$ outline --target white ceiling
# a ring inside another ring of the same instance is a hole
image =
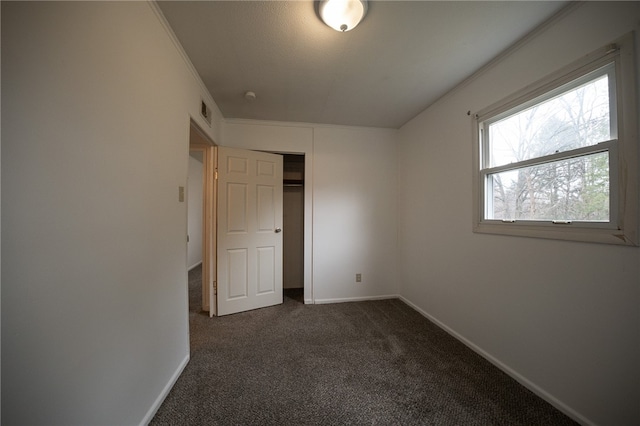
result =
[[[213,97],[225,118],[238,118],[396,128],[401,126],[496,56],[565,6],[567,2],[517,1],[470,1],[373,1],[365,18],[357,28],[347,33],[336,32],[317,19],[314,1],[159,1],[159,6]],[[243,96],[246,91],[254,91],[258,98],[250,103]]]

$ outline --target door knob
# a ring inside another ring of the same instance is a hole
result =
[[[282,230],[280,227],[276,227],[275,229],[275,233],[279,233],[283,231]]]

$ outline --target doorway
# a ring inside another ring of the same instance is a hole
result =
[[[204,220],[203,214],[204,184],[204,156],[202,150],[190,150],[189,155],[188,175],[187,188],[187,208],[188,214],[187,227],[187,262],[189,289],[189,311],[196,313],[203,311],[202,283],[202,276]]]
[[[216,314],[215,288],[216,266],[216,248],[215,205],[217,193],[214,180],[216,157],[216,148],[214,144],[199,128],[192,120],[190,126],[189,149],[189,175],[187,197],[188,224],[187,247],[187,263],[189,270],[189,310],[197,312],[208,312],[211,317]],[[199,304],[194,300],[199,286],[201,296]]]
[[[200,280],[201,302],[197,308],[197,313],[208,312],[209,316],[217,315],[216,277],[217,245],[216,234],[217,184],[214,177],[216,172],[218,152],[217,147],[192,121],[190,135],[189,162],[196,165],[193,169],[198,169],[202,165],[202,174],[194,173],[193,179],[199,179],[196,174],[202,178],[202,208],[197,205],[188,207],[188,211],[201,209],[201,228],[202,260],[197,267],[198,261],[189,261],[188,268],[194,267],[195,274],[189,273],[189,280],[196,279]],[[305,216],[305,206],[308,202],[308,195],[305,190],[305,175],[308,171],[305,167],[305,154],[282,153],[283,173],[282,177],[283,193],[283,256],[282,260],[283,272],[283,296],[300,303],[305,303],[305,283],[308,279],[305,265],[308,255],[306,248],[305,232],[308,232]],[[190,243],[198,243],[198,237],[191,234],[199,231],[190,231],[188,238]],[[191,191],[200,191],[200,186]]]

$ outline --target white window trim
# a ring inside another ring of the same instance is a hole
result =
[[[602,243],[635,246],[639,246],[638,231],[639,176],[638,169],[638,121],[636,100],[637,96],[633,34],[629,33],[611,44],[597,50],[553,74],[478,112],[472,119],[473,145],[473,232],[481,233]],[[481,160],[482,156],[481,129],[485,121],[494,119],[500,114],[534,99],[607,64],[616,61],[615,74],[617,92],[611,94],[615,97],[617,117],[612,113],[614,136],[617,140],[609,151],[612,157],[617,155],[617,160],[610,161],[610,195],[612,202],[611,223],[599,224],[577,222],[564,224],[548,222],[485,220],[484,180],[487,170],[482,170]]]

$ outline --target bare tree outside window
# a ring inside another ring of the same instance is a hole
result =
[[[595,145],[612,139],[608,75],[605,74],[561,94],[489,125],[489,155],[491,168],[538,158],[542,158],[540,163],[488,175],[489,189],[492,194],[491,207],[487,213],[489,219],[530,220],[609,221],[609,151],[591,152],[555,161],[543,157]]]
[[[473,114],[473,232],[478,233],[636,246],[640,245],[640,200],[638,196],[640,186],[637,100],[635,95],[637,75],[633,32],[609,43]]]

